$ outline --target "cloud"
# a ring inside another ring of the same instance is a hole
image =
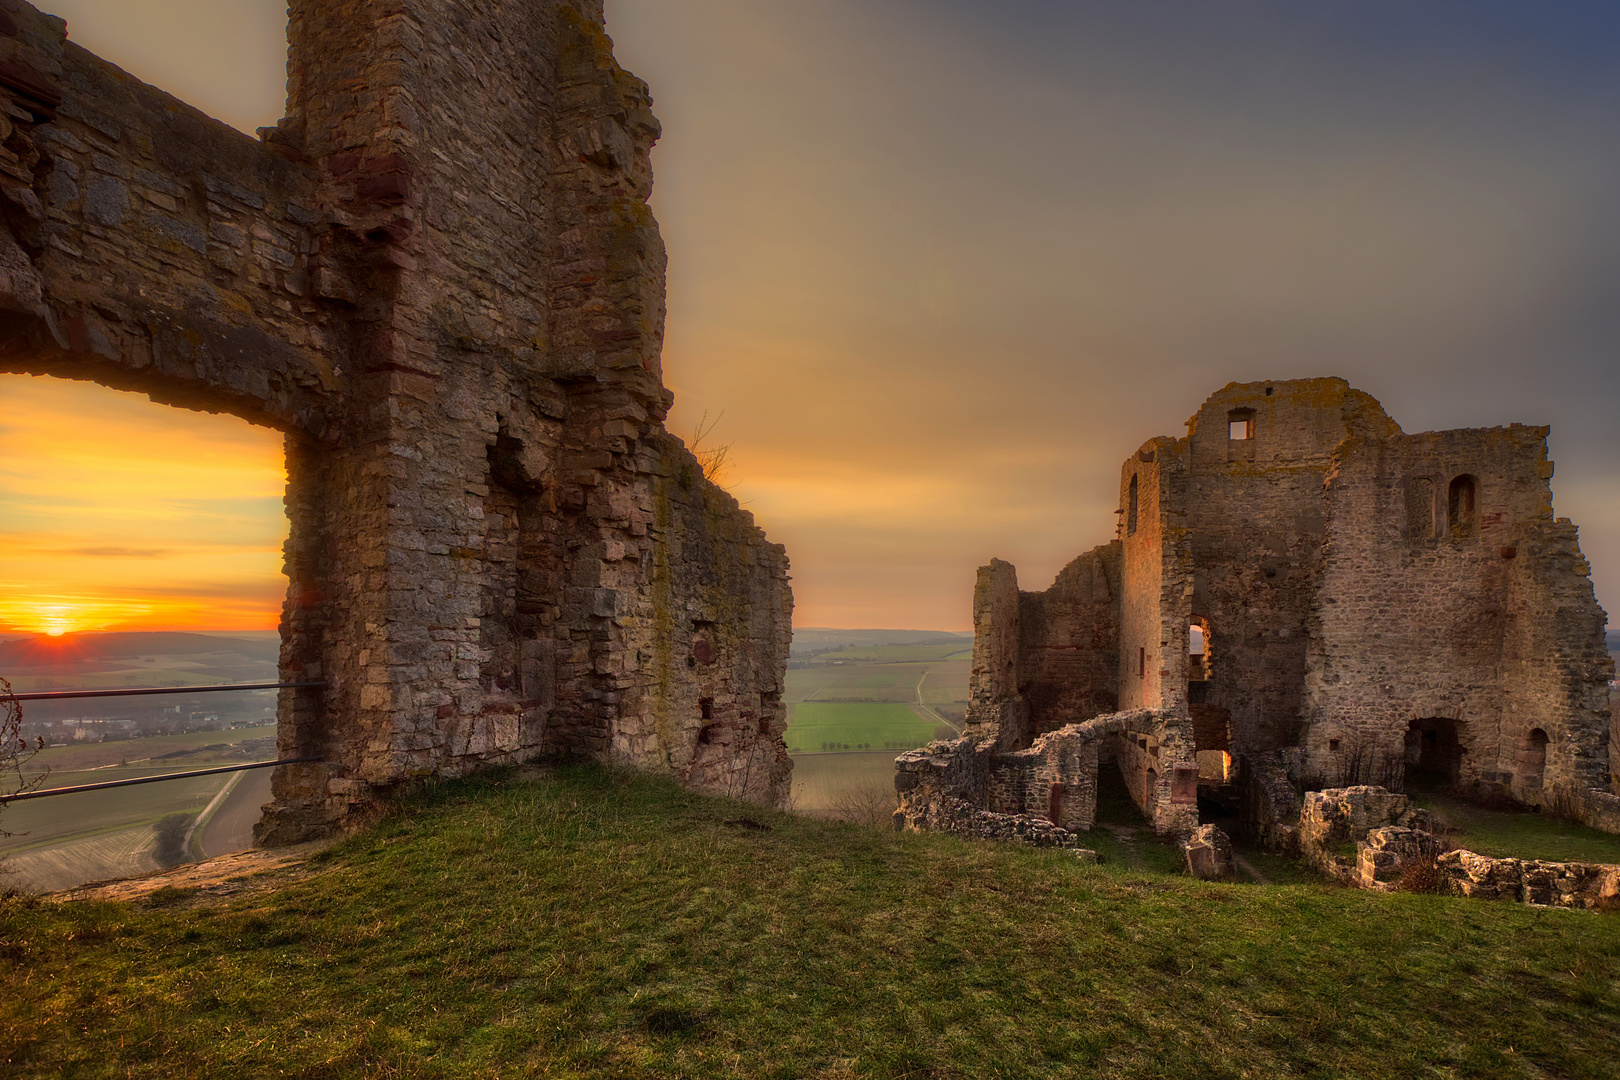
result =
[[[66,554],[94,558],[157,559],[168,558],[177,553],[172,549],[116,547],[82,547],[67,549]]]

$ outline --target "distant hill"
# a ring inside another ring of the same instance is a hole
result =
[[[93,634],[69,634],[58,637],[38,635],[0,642],[0,671],[112,660],[125,660],[148,656],[179,656],[220,653],[233,653],[275,664],[280,647],[272,636],[262,639],[220,636],[186,632],[122,632]]]
[[[922,645],[927,644],[972,643],[973,632],[954,632],[931,630],[806,628],[795,628],[790,656],[796,658],[844,647],[872,647],[886,645]]]

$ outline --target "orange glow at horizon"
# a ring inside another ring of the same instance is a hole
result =
[[[50,378],[0,377],[0,632],[60,635],[113,630],[262,630],[276,628],[286,583],[281,573],[281,546],[288,528],[281,506],[285,480],[281,435],[237,419],[156,405],[139,395]]]

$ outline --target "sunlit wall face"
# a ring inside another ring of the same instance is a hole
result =
[[[689,436],[705,412],[732,453],[728,485],[792,556],[798,625],[967,627],[974,568],[995,555],[1016,562],[1025,588],[1043,588],[1067,558],[1112,537],[1119,462],[1150,435],[1176,434],[1207,394],[1230,380],[1336,375],[1375,395],[1407,430],[1550,422],[1557,512],[1578,522],[1602,602],[1620,604],[1619,304],[1620,189],[1620,5],[1499,0],[1246,0],[1228,5],[1165,0],[607,0],[608,21],[622,62],[650,82],[666,135],[655,153],[655,209],[671,250],[666,375],[678,395],[671,428]],[[282,113],[282,0],[61,0],[74,39],[249,132]]]
[[[47,378],[0,376],[0,630],[53,634],[102,629],[275,629],[285,588],[280,553],[288,528],[283,509],[285,470],[281,435],[238,419],[157,406],[142,396]]]

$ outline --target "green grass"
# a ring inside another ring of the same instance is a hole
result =
[[[9,992],[0,1000],[0,1051],[6,1076],[565,1077],[1322,1077],[1610,1077],[1620,1035],[1620,917],[1409,895],[1379,895],[1326,887],[1218,885],[1108,865],[1082,867],[1060,853],[842,826],[701,798],[659,781],[578,767],[541,782],[468,782],[443,786],[402,814],[326,853],[317,876],[262,895],[205,907],[179,889],[141,906],[11,901],[0,906],[0,958]]]
[[[1602,832],[1560,820],[1548,814],[1490,810],[1437,793],[1426,792],[1413,795],[1416,805],[1435,811],[1450,828],[1445,837],[1452,845],[1490,856],[1620,864],[1620,835]]]
[[[785,738],[789,751],[795,754],[817,753],[825,750],[824,744],[841,744],[851,747],[878,750],[911,748],[923,745],[935,738],[936,722],[922,717],[908,705],[894,703],[801,702],[792,706],[792,717]]]

